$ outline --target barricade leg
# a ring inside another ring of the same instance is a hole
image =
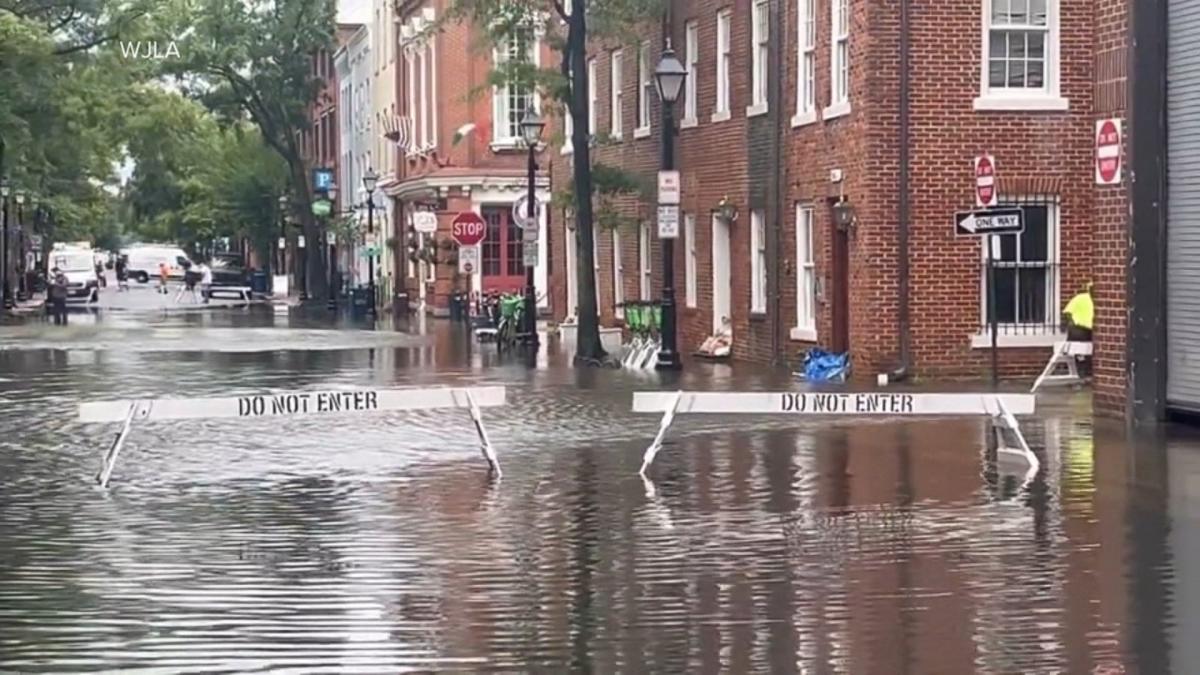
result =
[[[97,484],[103,488],[107,487],[118,456],[131,429],[132,422],[138,409],[138,401],[132,401],[129,406],[129,410],[120,431],[117,435],[102,461],[102,465],[96,477]]]
[[[481,444],[481,452],[495,476],[500,477],[502,473],[497,456],[491,444],[484,426],[481,412],[469,390],[462,390],[466,398],[468,410],[473,422]]]
[[[644,453],[643,460],[639,473],[644,477],[646,471],[661,448],[667,430],[670,426],[681,401],[683,392],[678,390],[671,400],[671,404],[665,413],[660,423],[660,428],[654,440]]]

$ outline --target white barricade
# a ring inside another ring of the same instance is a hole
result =
[[[661,448],[667,431],[677,414],[717,414],[856,415],[922,417],[985,415],[995,424],[1013,432],[1020,446],[1018,453],[1036,472],[1039,462],[1022,435],[1015,416],[1034,414],[1037,397],[1031,394],[957,393],[908,393],[876,392],[842,393],[792,392],[634,392],[632,408],[635,413],[664,413],[658,434],[645,452],[640,472],[643,476]]]
[[[107,486],[117,458],[134,421],[153,421],[173,419],[246,418],[315,414],[413,410],[447,408],[465,409],[469,412],[481,444],[481,452],[497,477],[501,472],[497,457],[484,427],[480,408],[502,406],[506,403],[506,390],[503,386],[483,387],[427,389],[360,389],[286,392],[226,398],[206,398],[110,401],[82,403],[79,408],[79,421],[87,423],[124,423],[104,458],[96,480],[103,488]]]

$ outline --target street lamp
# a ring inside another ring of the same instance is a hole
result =
[[[4,309],[10,309],[14,306],[9,281],[9,225],[10,221],[9,214],[9,204],[10,188],[9,179],[0,176],[0,199],[2,199],[2,220],[0,224],[2,231],[0,235],[0,276],[2,276],[2,296]]]
[[[25,239],[23,206],[26,200],[26,194],[24,190],[18,188],[13,195],[17,206],[17,245],[15,270],[19,272],[17,282],[17,300],[22,301],[28,300],[28,293],[25,270]]]
[[[277,275],[283,274],[286,267],[285,251],[286,241],[286,212],[290,201],[285,193],[278,198],[279,210],[279,239],[276,246],[277,254],[273,256],[277,263],[274,274]]]
[[[336,260],[335,242],[328,224],[325,231],[326,244],[325,248],[329,272],[329,297],[327,308],[332,311],[337,310]],[[331,202],[330,219],[338,217],[339,211],[337,207],[337,201],[338,189],[336,183],[331,183],[326,190],[327,199]]]
[[[368,248],[369,299],[368,312],[370,316],[376,316],[376,297],[374,253],[370,248],[374,246],[374,230],[373,226],[374,210],[374,203],[373,194],[376,188],[379,177],[373,168],[369,168],[363,178],[363,185],[367,193],[368,227]]]
[[[538,230],[536,192],[536,154],[538,145],[546,123],[531,105],[520,123],[521,134],[528,149],[528,166],[527,221],[525,229]],[[537,349],[539,341],[536,325],[536,292],[533,265],[526,265],[526,280],[524,317],[525,325],[523,330],[529,345]],[[523,247],[532,247],[536,253],[538,243],[538,237],[531,239],[527,236],[523,236]]]
[[[673,145],[675,130],[672,109],[680,94],[688,72],[677,58],[668,40],[660,61],[655,70],[656,88],[663,103],[662,110],[663,125],[661,166],[664,171],[674,170],[674,156]],[[661,238],[663,262],[661,345],[656,368],[664,370],[679,370],[682,366],[677,346],[677,322],[674,286],[674,238]]]

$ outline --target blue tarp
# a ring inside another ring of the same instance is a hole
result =
[[[806,380],[812,382],[844,382],[849,373],[850,363],[848,353],[835,354],[816,348],[808,350],[804,360],[803,369],[800,375]]]

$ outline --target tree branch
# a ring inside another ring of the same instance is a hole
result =
[[[87,42],[57,49],[52,53],[57,56],[62,56],[87,50],[118,38],[120,35],[115,33],[110,35],[101,36]]]
[[[553,5],[558,14],[564,21],[564,22],[570,23],[570,17],[567,13],[563,4],[562,0],[553,0]]]

